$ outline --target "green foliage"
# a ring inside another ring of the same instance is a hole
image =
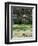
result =
[[[16,22],[14,20],[15,25],[17,22],[17,24],[21,24],[25,23],[23,24],[32,24],[32,9],[28,9],[20,8],[17,9],[18,8],[14,9],[14,11],[15,9],[14,14],[17,14],[17,18]],[[24,20],[23,16],[24,14],[28,17],[25,17],[25,21],[22,21],[23,18]],[[28,23],[27,21],[28,19]],[[23,23],[22,23],[22,22],[23,22]]]

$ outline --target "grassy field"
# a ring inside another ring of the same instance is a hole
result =
[[[19,30],[25,31],[30,30],[31,32],[32,25],[30,24],[27,25],[23,24],[15,24],[11,27],[13,27],[13,31],[17,31],[15,30],[21,31]]]
[[[16,24],[12,25],[13,36],[16,37],[31,37],[32,35],[32,25],[30,24]]]

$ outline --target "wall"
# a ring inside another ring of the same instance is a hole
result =
[[[5,36],[4,32],[5,34],[5,28],[4,30],[5,26],[4,28],[5,23],[4,22],[5,18],[4,20],[5,15],[4,17],[5,13],[5,6],[4,8],[5,4],[3,4],[9,0],[0,0],[0,46],[38,46],[38,42],[36,43],[37,42],[33,43],[29,43],[17,44],[5,45],[4,42],[4,34]],[[30,3],[37,3],[38,5],[38,0],[10,0],[8,1],[15,2],[19,2]]]

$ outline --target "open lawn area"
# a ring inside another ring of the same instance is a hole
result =
[[[29,30],[30,32],[32,29],[32,25],[30,24],[24,25],[26,24],[15,24],[11,27],[13,27],[13,31],[21,31],[19,30],[25,31]]]
[[[32,35],[32,25],[30,24],[15,24],[13,25],[12,26],[13,36],[16,37],[24,37],[22,36],[27,37],[31,37]]]

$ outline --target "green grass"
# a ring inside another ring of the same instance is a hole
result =
[[[16,24],[12,25],[12,30],[15,31],[22,31],[20,30],[25,31],[30,30],[31,32],[32,28],[32,25],[30,24]]]

